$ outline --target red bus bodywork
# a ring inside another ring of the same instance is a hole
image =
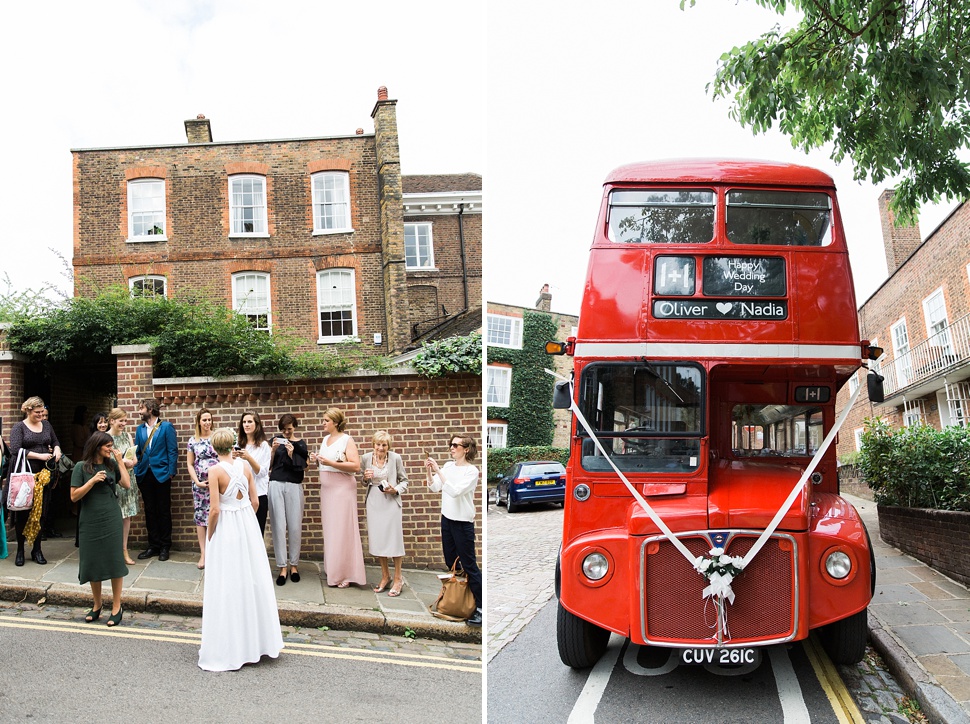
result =
[[[623,166],[608,175],[592,246],[577,334],[567,347],[574,358],[574,401],[599,421],[617,459],[628,459],[626,476],[693,555],[704,555],[721,540],[730,555],[743,555],[777,512],[809,462],[818,437],[834,425],[836,393],[861,366],[866,344],[860,341],[848,254],[832,178],[817,170],[790,164],[727,160],[676,160]],[[587,643],[613,631],[639,644],[684,648],[752,647],[807,638],[810,630],[825,627],[854,652],[832,658],[854,658],[874,582],[869,541],[857,511],[840,496],[834,443],[821,458],[813,476],[761,551],[734,582],[735,602],[727,607],[728,639],[714,631],[711,601],[701,594],[707,582],[664,536],[612,470],[604,467],[574,418],[567,483],[563,536],[557,578],[560,603],[560,653],[570,666],[590,665],[600,654]],[[712,215],[713,231],[710,240],[617,241],[622,229],[647,237],[663,220],[703,229]],[[609,567],[606,576],[591,581],[582,564],[592,552],[604,556]],[[836,550],[846,555],[852,567],[840,580],[826,572],[826,560]],[[754,243],[729,236],[726,220],[733,218]],[[611,386],[632,390],[629,404],[621,404]],[[766,422],[773,414],[792,414],[790,421]],[[789,243],[772,243],[774,232],[788,235]],[[818,237],[802,236],[813,220]],[[624,223],[622,202],[634,208]],[[640,437],[622,437],[623,424]],[[650,468],[658,447],[660,467]],[[687,421],[658,422],[665,415]]]

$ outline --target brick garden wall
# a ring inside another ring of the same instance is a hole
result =
[[[481,377],[468,374],[429,380],[405,369],[385,375],[346,376],[338,379],[285,381],[248,377],[214,380],[205,378],[153,379],[150,350],[144,346],[116,347],[119,405],[130,414],[129,432],[133,435],[137,420],[136,409],[141,398],[156,397],[161,401],[161,417],[175,425],[181,457],[178,473],[173,481],[173,543],[175,549],[197,551],[190,480],[185,468],[186,445],[194,430],[194,415],[203,405],[212,412],[215,426],[236,428],[244,409],[258,412],[269,435],[276,430],[276,421],[285,411],[295,414],[300,422],[298,433],[313,451],[322,443],[321,416],[331,406],[342,408],[348,420],[347,430],[363,453],[370,450],[370,438],[377,429],[386,429],[393,438],[392,448],[402,455],[411,486],[404,499],[405,567],[443,569],[440,547],[440,494],[430,493],[425,484],[423,461],[426,448],[443,464],[449,457],[448,445],[452,432],[464,432],[481,440]],[[4,416],[4,435],[14,421],[22,419],[18,409],[23,399],[24,363],[8,353],[0,362],[0,411]],[[304,558],[321,559],[323,552],[318,474],[315,469],[308,471],[305,484],[306,502],[302,553]],[[130,549],[134,552],[147,541],[142,512],[132,522]],[[368,555],[364,487],[359,487],[358,510],[367,563],[376,562]],[[70,435],[70,416],[62,423],[51,416],[66,451]],[[477,539],[481,546],[482,495],[479,487],[479,514],[476,523]],[[57,392],[57,398],[80,400],[82,395],[66,389]],[[61,418],[73,412],[70,404],[62,404]],[[268,525],[266,535],[267,550],[273,549]]]
[[[929,509],[908,508],[891,506],[878,506],[880,537],[887,543],[918,559],[945,575],[966,585],[970,584],[970,513]]]

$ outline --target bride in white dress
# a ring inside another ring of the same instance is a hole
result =
[[[233,460],[231,455],[234,438],[232,431],[224,428],[212,433],[211,442],[219,457],[219,463],[209,471],[210,507],[203,602],[202,637],[198,667],[210,671],[237,670],[247,663],[257,662],[264,654],[276,659],[283,647],[277,606],[268,559],[254,510],[258,501],[251,468],[241,459]]]

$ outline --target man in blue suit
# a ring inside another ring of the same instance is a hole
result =
[[[136,452],[138,461],[134,470],[143,499],[148,539],[148,548],[137,556],[142,560],[157,556],[161,562],[169,559],[172,534],[171,501],[171,484],[178,467],[178,448],[176,431],[170,422],[159,420],[159,401],[151,397],[141,401],[138,411],[144,423],[137,428],[135,438]]]

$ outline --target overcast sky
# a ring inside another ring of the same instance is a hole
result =
[[[6,291],[5,274],[17,289],[36,289],[49,282],[71,292],[55,251],[69,261],[73,252],[71,148],[185,143],[184,120],[201,113],[210,119],[214,141],[232,141],[354,134],[357,128],[373,133],[371,114],[381,84],[397,102],[403,173],[484,173],[485,94],[484,9],[479,2],[373,0],[364,4],[314,0],[98,0],[86,3],[5,3],[0,10],[0,26],[5,29],[0,58],[4,73],[4,127],[0,140],[0,291]]]
[[[892,182],[875,186],[853,182],[851,165],[836,166],[825,151],[808,156],[795,150],[781,133],[755,136],[730,119],[728,102],[713,102],[704,87],[713,79],[720,55],[769,29],[782,19],[749,0],[698,0],[695,7],[680,11],[678,0],[653,0],[556,5],[571,10],[550,12],[549,4],[488,0],[488,146],[485,261],[487,301],[533,307],[544,282],[551,285],[553,311],[578,314],[588,254],[605,176],[615,167],[632,162],[666,158],[712,156],[765,159],[799,163],[819,168],[835,178],[846,230],[859,305],[887,278],[877,206],[878,194]],[[925,237],[953,205],[924,210],[920,225]]]

